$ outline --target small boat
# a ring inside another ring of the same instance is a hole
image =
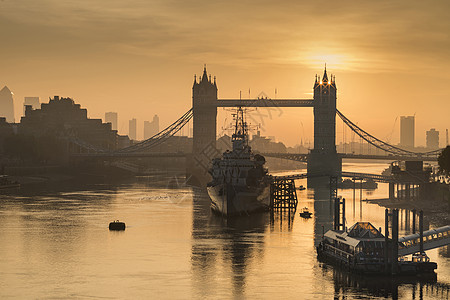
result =
[[[301,185],[296,189],[300,190],[304,190],[307,188],[305,187],[302,185]]]
[[[125,230],[126,226],[124,222],[120,222],[119,220],[115,220],[115,221],[109,223],[109,230],[116,230],[118,231]]]
[[[307,207],[304,207],[300,213],[300,216],[304,218],[311,218],[312,213],[310,212],[309,211]]]

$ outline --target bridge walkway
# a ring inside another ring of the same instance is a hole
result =
[[[450,225],[434,229],[423,232],[423,249],[424,251],[445,246],[450,244]],[[419,233],[415,233],[401,238],[399,238],[399,248],[398,252],[399,256],[403,256],[412,254],[416,253],[420,251],[420,237]]]

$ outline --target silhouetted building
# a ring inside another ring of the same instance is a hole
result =
[[[0,150],[2,151],[4,150],[3,147],[6,137],[7,138],[13,134],[14,133],[13,124],[6,122],[6,118],[4,117],[0,117]]]
[[[411,149],[414,148],[415,144],[415,117],[413,116],[401,116],[400,119],[400,146]]]
[[[129,138],[132,140],[136,140],[137,138],[137,120],[134,118],[129,121]]]
[[[449,140],[448,129],[446,129],[446,146],[450,145],[449,144]]]
[[[129,137],[126,135],[118,135],[117,140],[117,148],[120,149],[125,148],[131,146],[131,142]]]
[[[5,117],[7,122],[11,123],[15,123],[14,112],[14,105],[13,94],[6,85],[1,91],[0,89],[0,117]]]
[[[111,124],[103,123],[101,119],[91,119],[87,118],[87,110],[83,109],[70,98],[62,98],[56,96],[48,101],[50,103],[42,103],[40,109],[33,110],[31,106],[26,107],[25,115],[21,120],[19,127],[19,134],[31,135],[38,137],[44,136],[57,138],[61,140],[76,142],[81,142],[85,145],[90,145],[99,148],[113,150],[117,147],[117,133],[111,129]]]
[[[150,123],[150,121],[144,121],[144,139],[147,139],[153,136],[159,132],[159,119],[158,115],[154,115],[153,119]]]
[[[113,131],[114,130],[118,130],[118,116],[117,112],[106,112],[105,115],[105,123],[111,123]]]
[[[426,132],[426,147],[430,149],[438,149],[439,147],[439,131],[437,131],[433,128]]]
[[[279,143],[275,142],[273,137],[267,137],[261,136],[260,131],[258,131],[257,134],[253,135],[251,141],[250,139],[249,144],[254,151],[257,151],[263,153],[284,153],[288,152],[286,147],[283,143],[279,142]]]
[[[24,97],[24,101],[23,114],[25,115],[26,106],[31,106],[33,110],[34,109],[39,109],[40,107],[40,98],[38,97]]]

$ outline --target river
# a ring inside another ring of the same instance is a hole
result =
[[[263,213],[246,218],[239,218],[227,221],[210,213],[208,195],[203,190],[184,185],[184,179],[175,177],[142,177],[118,184],[63,185],[51,188],[25,189],[0,197],[0,299],[69,299],[137,299],[160,298],[182,299],[193,298],[223,299],[236,298],[264,299],[283,298],[310,299],[373,299],[382,298],[419,299],[448,298],[450,282],[450,247],[428,251],[431,260],[438,263],[436,283],[355,277],[316,260],[315,246],[322,236],[322,227],[330,228],[332,220],[328,189],[298,191],[299,208],[308,207],[313,214],[312,219],[303,219],[296,213],[292,215]],[[364,201],[360,202],[358,192],[354,203],[352,190],[339,190],[338,194],[347,199],[347,226],[359,221],[370,221],[377,227],[384,227],[384,208]],[[380,173],[386,166],[382,164],[344,164],[345,171]],[[363,191],[363,199],[385,198],[388,192],[386,184],[379,184],[379,188],[371,192]],[[127,223],[125,232],[108,231],[108,223],[117,219]],[[406,220],[407,211],[402,209],[400,237],[411,232]],[[441,226],[433,223],[425,216],[426,229]],[[297,185],[306,185],[306,180],[298,180]]]

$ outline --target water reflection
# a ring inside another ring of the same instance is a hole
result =
[[[336,267],[329,267],[323,263],[322,267],[327,277],[332,277],[334,284],[334,299],[346,299],[350,296],[367,297],[377,297],[397,299],[402,298],[407,295],[411,295],[413,299],[424,299],[423,296],[427,296],[426,299],[431,296],[435,297],[444,294],[448,294],[448,286],[436,284],[437,278],[436,274],[430,274],[429,276],[415,277],[393,277],[367,276],[357,275]]]
[[[314,245],[317,246],[322,239],[323,233],[329,230],[333,229],[333,203],[330,199],[330,190],[324,187],[322,188],[316,188],[312,189],[314,202]]]
[[[2,279],[0,283],[0,298],[44,298],[50,296],[57,298],[77,297],[146,298],[156,295],[162,298],[280,298],[329,299],[331,295],[342,298],[371,298],[400,296],[411,299],[426,299],[434,290],[445,291],[441,283],[428,283],[400,282],[392,287],[383,281],[374,283],[342,272],[317,261],[314,246],[322,239],[322,232],[331,229],[333,223],[332,208],[328,188],[299,191],[299,210],[306,205],[313,214],[311,219],[300,218],[299,211],[292,213],[264,213],[236,219],[226,220],[211,213],[209,199],[205,191],[168,183],[174,181],[141,177],[137,182],[117,184],[88,185],[24,191],[15,195],[4,196],[0,202],[0,240],[8,242],[0,243]],[[440,282],[450,283],[450,263],[448,246],[431,252],[430,257],[439,263],[438,278]],[[384,226],[384,208],[364,201],[362,219],[372,222],[377,227]],[[359,219],[360,203],[356,198],[356,218],[352,216],[351,190],[347,196],[347,227]],[[400,212],[402,225],[401,235],[410,234],[412,224],[411,211]],[[110,221],[117,218],[127,222],[127,230],[121,233],[109,232],[107,226]],[[436,227],[437,222],[429,218],[425,228]],[[382,194],[377,191],[373,196],[380,199]]]
[[[220,291],[219,295],[225,296],[227,292],[224,288],[228,283],[214,280],[219,276],[220,278],[222,269],[231,268],[231,296],[238,298],[244,296],[245,292],[247,268],[250,260],[258,260],[264,252],[264,233],[267,229],[269,213],[254,214],[249,216],[229,218],[229,219],[213,214],[210,209],[210,202],[208,196],[198,190],[194,197],[193,223],[192,236],[192,249],[191,260],[194,279],[196,283],[195,286],[200,288],[197,292],[199,297],[211,296],[211,292]]]

